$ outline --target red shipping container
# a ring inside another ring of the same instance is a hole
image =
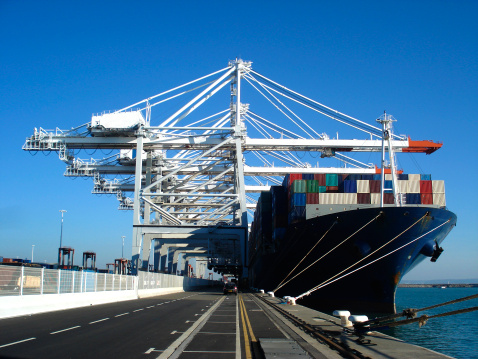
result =
[[[319,193],[307,193],[306,196],[306,204],[319,204]]]
[[[370,180],[370,193],[380,193],[380,185],[381,181],[379,180]]]
[[[371,197],[370,193],[357,193],[357,203],[360,204],[371,204]]]
[[[423,194],[429,194],[433,193],[432,188],[432,181],[430,180],[420,180],[420,193]],[[422,203],[423,205],[423,202]]]
[[[425,193],[420,195],[421,197],[421,204],[433,204],[433,194],[427,193]]]
[[[384,193],[384,204],[394,204],[394,197],[393,193]]]
[[[302,174],[289,174],[289,179],[288,184],[287,184],[290,189],[291,184],[296,180],[301,180],[302,178]]]
[[[324,174],[314,174],[314,179],[319,181],[319,186],[326,186],[326,175]]]
[[[337,186],[327,186],[326,188],[326,192],[329,193],[338,193],[339,191],[339,187]]]

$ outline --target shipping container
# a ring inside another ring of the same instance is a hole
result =
[[[337,186],[326,186],[326,192],[329,193],[338,193],[339,191],[339,187]]]
[[[384,193],[393,193],[393,189],[392,180],[385,180],[384,185]]]
[[[307,193],[306,196],[306,204],[318,204],[319,202],[319,193]]]
[[[314,174],[314,179],[318,181],[319,186],[326,186],[326,175],[324,174]]]
[[[421,174],[420,176],[420,180],[424,180],[431,181],[431,174]]]
[[[365,181],[373,180],[374,175],[368,174],[363,174],[365,175],[361,175],[361,180],[367,180]]]
[[[319,193],[319,203],[322,204],[337,204],[339,200],[339,193]]]
[[[302,179],[305,180],[313,180],[314,178],[314,174],[302,174]]]
[[[408,183],[408,193],[420,193],[420,181],[418,180],[409,180]]]
[[[404,193],[402,194],[408,193],[408,180],[399,180],[397,181],[398,187],[398,193]]]
[[[326,185],[327,187],[332,186],[337,186],[339,185],[338,180],[338,174],[326,174]]]
[[[429,193],[422,193],[424,194],[420,194],[421,200],[421,204],[426,204],[430,205],[433,204],[433,194]]]
[[[382,203],[387,204],[394,204],[394,197],[393,193],[384,193],[384,202]]]
[[[291,194],[290,205],[291,210],[293,207],[300,206],[305,206],[306,204],[306,193],[295,193]]]
[[[398,180],[409,180],[409,178],[408,174],[398,174]]]
[[[425,194],[429,194],[433,193],[432,188],[432,181],[430,180],[420,180],[420,193]]]
[[[306,190],[307,193],[318,193],[319,191],[319,185],[317,180],[313,179],[311,180],[307,180],[306,187],[307,187]]]
[[[380,184],[381,184],[380,180],[374,180],[370,181],[370,193],[379,193],[381,192],[380,187],[381,189]]]
[[[339,188],[340,192],[347,193],[357,193],[357,181],[355,180],[345,180]]]
[[[380,205],[380,193],[371,193],[371,204],[378,205]]]
[[[419,174],[409,174],[408,176],[409,181],[420,181],[421,177]]]
[[[357,193],[357,203],[360,204],[371,204],[371,194],[369,193]]]
[[[419,193],[407,193],[406,196],[406,203],[409,204],[421,204],[421,197]]]
[[[357,193],[370,193],[370,180],[357,180]]]
[[[432,180],[432,192],[435,193],[445,193],[445,189],[444,182],[443,180]]]
[[[290,193],[306,193],[307,187],[307,181],[305,180],[294,180],[291,185],[290,188]]]
[[[357,204],[358,202],[357,197],[357,193],[343,193],[342,195],[343,197],[342,204]]]
[[[445,195],[444,193],[434,193],[433,196],[433,204],[435,205],[442,206],[446,206],[446,202]]]
[[[326,186],[319,186],[318,191],[320,193],[325,193],[327,188]]]

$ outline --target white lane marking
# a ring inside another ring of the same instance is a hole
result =
[[[155,306],[153,305],[151,306],[145,307],[148,308],[153,308]]]
[[[109,318],[102,318],[104,319],[97,320],[89,323],[89,324],[93,324],[107,320],[109,320]]]
[[[54,335],[52,334],[55,334],[71,330],[81,327],[82,326],[75,326],[73,327],[67,328],[65,329],[50,333],[50,334]]]
[[[233,351],[183,351],[183,353],[236,353]]]
[[[120,314],[119,314],[114,317],[117,317],[123,316],[129,314],[129,312],[124,313]]]
[[[132,312],[136,312],[144,310],[144,308],[139,309],[135,310]]]
[[[205,325],[207,320],[214,311],[222,302],[224,297],[223,297],[217,301],[215,305],[214,305],[205,313],[185,332],[164,351],[157,359],[165,359],[170,357],[174,353],[178,350],[178,357],[184,350],[184,349],[194,337],[194,335],[190,335],[197,330],[198,331]]]
[[[153,348],[151,348],[147,350],[144,354],[149,354],[154,351],[157,352],[162,352],[165,350],[160,350]]]
[[[174,331],[169,334],[174,334],[178,332],[176,331]]]
[[[1,348],[17,344],[29,341],[36,339],[37,338],[34,337],[30,338],[22,340],[15,342],[10,343],[2,345],[0,347]]]

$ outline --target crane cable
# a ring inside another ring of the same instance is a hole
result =
[[[375,262],[375,260],[343,276],[338,278],[333,281],[332,280],[348,270],[364,260],[374,254],[381,249],[392,242],[421,221],[430,214],[427,211],[423,216],[406,229],[386,243],[381,246],[366,256],[342,271],[328,279],[304,293],[295,298],[299,299],[310,294],[315,291],[335,281],[351,274],[358,270],[363,268]],[[435,230],[443,225],[448,222],[448,221],[437,227],[432,230]],[[393,251],[388,254],[384,256],[385,257],[394,252]],[[418,238],[411,242],[406,244],[407,245],[418,239]],[[383,258],[383,257],[379,258],[379,259]]]
[[[286,282],[281,285],[278,286],[273,292],[277,291],[279,289],[311,267],[333,251],[352,237],[366,227],[371,223],[380,217],[383,213],[381,210],[378,215],[371,220],[359,229],[344,240],[315,261],[291,278]],[[337,222],[337,220],[336,220],[326,233],[319,240],[309,252],[300,262],[302,262],[312,250],[325,236]],[[300,263],[287,275],[287,279],[291,274],[297,267]]]

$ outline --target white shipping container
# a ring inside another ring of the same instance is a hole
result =
[[[341,193],[319,193],[319,203],[322,204],[341,204],[341,202],[339,202],[342,198],[338,195],[341,195]]]
[[[357,194],[355,193],[343,193],[343,204],[357,204]]]
[[[432,192],[435,193],[445,193],[445,188],[444,181],[442,180],[432,180]]]
[[[392,174],[385,174],[385,180],[392,180]]]
[[[371,204],[373,204],[380,205],[380,193],[371,193]]]
[[[435,205],[442,206],[446,206],[446,202],[445,195],[444,193],[434,193],[433,196],[433,204]]]
[[[420,174],[409,174],[408,177],[409,181],[420,181],[421,177]]]
[[[370,181],[368,180],[357,180],[357,193],[370,193]]]
[[[414,180],[409,180],[408,183],[408,192],[406,193],[420,193],[420,181]]]
[[[401,193],[409,193],[408,190],[408,180],[398,180],[398,192]]]

